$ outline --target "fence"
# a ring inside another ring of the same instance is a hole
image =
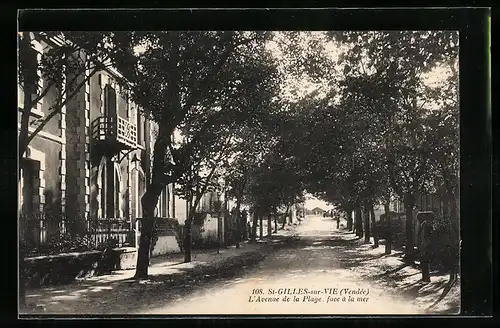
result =
[[[20,216],[19,228],[21,245],[29,255],[45,255],[73,251],[80,251],[102,249],[108,246],[117,247],[130,245],[134,244],[133,231],[130,221],[126,219],[116,218],[101,218],[67,217],[61,214],[53,215],[45,213],[38,213],[31,215],[24,215]]]
[[[459,220],[455,218],[439,217],[432,221],[432,228],[429,248],[431,257],[431,262],[438,267],[451,268],[457,267],[459,262],[460,244],[460,237]],[[396,248],[400,247],[406,243],[405,214],[390,212],[391,224],[391,235],[393,244]],[[385,214],[383,214],[380,221],[377,221],[374,226],[373,233],[384,239],[387,235],[387,226],[385,218]],[[415,214],[414,221],[415,225],[414,230],[415,236],[414,238],[415,246],[419,247],[420,243],[419,234],[421,228]]]

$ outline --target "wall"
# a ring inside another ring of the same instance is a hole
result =
[[[41,101],[42,105],[41,104],[41,109],[45,116],[52,112],[52,107],[56,102],[59,98],[60,92],[54,85]],[[49,121],[47,123],[43,129],[43,131],[50,133],[54,135],[60,135],[61,123],[60,125],[61,114],[56,114],[56,116]],[[44,90],[48,82],[43,81]]]
[[[217,242],[218,221],[218,217],[212,217],[212,216],[208,214],[206,218],[202,227],[201,236],[204,241],[211,242]]]
[[[382,205],[375,205],[374,208],[375,217],[375,221],[380,221],[380,216],[385,213],[384,206]]]
[[[43,286],[49,286],[67,284],[71,283],[77,278],[89,277],[99,275],[108,274],[115,270],[129,269],[135,267],[135,250],[128,248],[117,248],[109,251],[104,254],[102,251],[95,251],[47,256],[34,257],[25,259],[24,264],[25,280],[27,288],[37,288]]]
[[[151,256],[157,256],[180,252],[181,250],[180,244],[182,240],[181,233],[182,233],[179,224],[174,219],[170,218],[156,218],[156,232],[153,237],[152,242],[153,248],[151,252]]]
[[[59,143],[36,136],[30,144],[33,150],[37,150],[45,155],[44,161],[45,161],[43,172],[44,183],[43,188],[43,196],[41,202],[44,206],[43,209],[49,209],[57,213],[61,213],[61,193],[60,189],[61,177],[60,171],[61,169],[59,157],[59,154],[61,150],[61,144]]]
[[[25,157],[29,157],[40,162],[39,178],[37,179],[35,188],[34,197],[35,205],[40,205],[40,210],[49,210],[58,213],[62,210],[61,201],[61,177],[64,176],[61,172],[61,145],[63,141],[61,125],[61,114],[58,114],[47,122],[42,131],[41,130],[30,143],[29,148],[32,154],[25,154]],[[33,108],[30,114],[30,118],[29,133],[32,133],[37,125],[31,125],[37,120],[43,120],[52,110],[51,108],[54,104],[59,91],[53,86],[41,101]],[[33,45],[37,52],[37,60],[40,61],[43,52],[49,49],[46,43],[37,41],[33,41]],[[18,107],[23,110],[24,102],[24,95],[21,88],[18,86]],[[47,82],[40,78],[38,89],[38,93],[45,89]],[[22,195],[21,193],[19,205],[22,206]],[[18,115],[19,121],[22,115],[19,110]],[[40,70],[37,75],[41,76]]]
[[[185,221],[187,216],[186,215],[186,201],[178,196],[176,194],[174,198],[175,204],[175,217],[178,221],[180,224],[184,224]]]
[[[30,144],[33,150],[40,152],[44,156],[43,170],[40,170],[42,178],[39,188],[40,193],[36,195],[38,203],[43,206],[45,202],[48,209],[59,212],[64,211],[70,216],[85,214],[97,215],[100,207],[98,196],[100,187],[98,181],[99,161],[90,163],[95,150],[91,148],[91,124],[95,119],[104,114],[104,94],[102,89],[110,80],[109,76],[114,75],[113,70],[96,72],[90,79],[62,109],[60,114],[56,115]],[[140,167],[144,168],[143,172],[146,179],[150,179],[151,147],[154,143],[154,128],[150,131],[150,122],[143,120],[143,131],[146,135],[144,144],[139,149],[123,158],[119,166],[121,179],[120,184],[120,218],[136,218],[136,207],[140,207],[140,198],[145,190],[138,190],[138,197],[132,197],[137,189],[137,183],[133,172],[135,165],[129,163],[135,153],[141,161]],[[52,88],[33,111],[31,121],[48,114],[66,84]],[[115,85],[117,100],[117,112],[120,117],[127,119],[133,124],[137,124],[137,106],[129,103],[127,99],[120,91],[119,87]],[[165,190],[165,197],[168,202],[163,202],[158,214],[162,216],[177,217],[179,222],[184,223],[185,217],[185,202],[179,199],[176,205],[176,214],[172,209],[173,197]],[[37,51],[41,52],[48,45],[40,42],[37,46]],[[23,94],[19,92],[18,106],[22,107]],[[78,77],[77,83],[83,80],[88,72]],[[118,155],[121,160],[125,152]],[[68,76],[67,81],[73,78]]]
[[[90,157],[86,155],[90,153],[89,145],[90,137],[89,133],[90,125],[86,117],[86,89],[84,86],[72,99],[68,100],[66,107],[66,184],[68,187],[66,190],[66,212],[68,216],[77,217],[85,215],[89,209],[86,205],[88,203],[86,193],[90,193],[90,189],[87,191],[86,170]],[[77,83],[80,83],[86,76],[80,75]],[[74,76],[68,75],[67,80],[71,80]]]
[[[159,236],[157,241],[151,254],[151,256],[157,256],[164,255],[172,253],[177,253],[181,251],[177,238],[174,236]]]

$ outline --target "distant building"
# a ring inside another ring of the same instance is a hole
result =
[[[323,215],[324,211],[325,213],[326,211],[318,207],[315,207],[315,208],[311,210],[311,214],[316,215]]]

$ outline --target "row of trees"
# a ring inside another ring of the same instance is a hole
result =
[[[453,32],[416,32],[396,31],[391,32],[342,32],[328,33],[327,37],[345,49],[336,62],[329,63],[332,68],[323,71],[343,72],[331,77],[331,87],[325,96],[319,97],[315,94],[304,97],[296,105],[295,126],[303,129],[289,129],[287,137],[299,166],[307,169],[298,172],[307,174],[303,180],[309,182],[306,188],[320,197],[346,211],[349,219],[354,210],[354,227],[359,237],[363,236],[363,216],[365,220],[365,240],[370,241],[370,217],[374,218],[374,205],[383,204],[386,212],[384,239],[391,241],[389,202],[396,197],[404,202],[405,214],[406,255],[411,259],[414,251],[414,214],[418,195],[437,194],[444,205],[444,216],[454,225],[458,225],[459,147],[458,67],[458,34]],[[458,250],[458,234],[455,229],[450,246]],[[433,74],[442,74],[440,83],[431,83],[429,77]],[[391,242],[386,242],[386,252],[391,253]],[[353,223],[348,221],[349,228],[353,229]]]
[[[157,124],[156,139],[154,143],[151,176],[141,201],[144,215],[137,267],[136,278],[147,278],[152,227],[151,220],[160,194],[167,184],[175,184],[177,193],[186,199],[190,205],[185,225],[185,261],[191,261],[191,227],[195,209],[206,192],[218,187],[221,175],[226,175],[230,193],[238,199],[239,207],[244,200],[242,195],[248,188],[250,165],[262,157],[274,140],[267,131],[281,108],[279,94],[282,76],[277,69],[276,61],[265,47],[272,34],[268,32],[127,32],[105,33],[66,32],[62,33],[24,33],[20,35],[20,70],[19,79],[25,98],[21,121],[19,157],[23,156],[30,142],[49,120],[56,116],[70,99],[75,96],[90,78],[98,71],[110,66],[116,67],[123,75],[121,90],[141,109],[146,116]],[[30,112],[49,92],[54,87],[58,96],[48,115],[38,122],[30,122]],[[58,37],[63,41],[58,45],[51,42],[51,49],[38,55],[32,40],[47,40],[52,37]],[[37,125],[34,131],[29,129],[29,125]],[[174,135],[182,136],[175,140]]]

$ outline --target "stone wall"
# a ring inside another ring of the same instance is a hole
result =
[[[176,219],[170,218],[155,218],[155,222],[153,235],[151,247],[151,257],[165,255],[173,253],[177,253],[181,251],[182,235],[181,227]]]
[[[99,275],[108,274],[115,270],[129,269],[135,267],[136,255],[135,248],[117,248],[106,251],[93,251],[77,253],[70,253],[55,255],[26,258],[24,262],[24,266],[27,288],[35,288],[43,286],[60,285],[72,283],[75,279]]]

